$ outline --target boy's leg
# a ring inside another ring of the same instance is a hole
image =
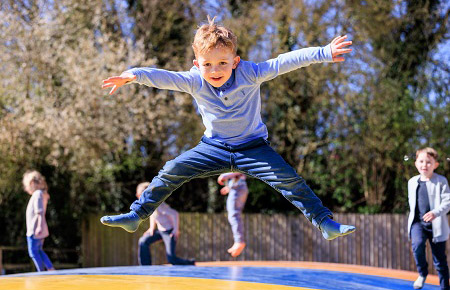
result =
[[[193,178],[204,177],[221,173],[230,169],[230,152],[220,148],[201,142],[196,147],[182,154],[173,160],[167,162],[156,178],[155,176],[148,187],[141,195],[140,199],[135,201],[130,207],[131,212],[119,215],[102,217],[101,222],[106,225],[116,227],[121,227],[130,232],[136,231],[140,223],[151,215],[156,208],[176,189]]]
[[[447,290],[450,288],[449,283],[449,272],[446,253],[446,241],[442,242],[434,243],[430,240],[430,242],[433,258],[434,265],[438,274],[439,277],[441,290]]]
[[[138,254],[139,262],[140,265],[152,265],[151,258],[150,245],[155,242],[161,240],[161,235],[159,231],[155,230],[153,235],[143,235],[139,240]]]
[[[413,254],[420,277],[426,278],[428,274],[428,264],[426,258],[426,245],[427,237],[420,222],[416,222],[412,224],[410,234],[411,238],[411,242]],[[424,279],[422,279],[422,283],[414,283],[417,284],[422,284],[420,288],[420,285],[414,286],[417,290],[424,286],[423,285]]]
[[[175,238],[172,234],[171,236],[172,230],[167,230],[169,231],[162,232],[162,236],[165,246],[167,259],[170,264],[175,265],[195,265],[195,261],[193,260],[189,260],[180,258],[176,256],[176,240]]]
[[[244,227],[242,217],[242,213],[248,194],[248,188],[244,187],[240,189],[231,189],[228,195],[227,202],[227,206],[228,220],[230,224],[232,230],[234,242],[233,246],[227,250],[233,258],[239,256],[245,247],[244,232]]]
[[[270,147],[267,142],[261,139],[259,146],[245,144],[236,146],[235,151],[232,155],[234,162],[237,169],[268,184],[279,192],[295,206],[302,211],[306,218],[322,231],[324,237],[329,240],[354,232],[356,227],[352,226],[342,225],[331,220],[332,214],[328,208],[324,207],[321,201],[307,185],[303,179],[299,176],[292,167],[285,162],[283,158]]]

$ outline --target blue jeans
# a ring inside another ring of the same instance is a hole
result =
[[[331,211],[322,205],[321,201],[307,185],[291,166],[286,163],[282,157],[269,146],[269,142],[261,138],[236,146],[230,145],[208,138],[204,136],[196,147],[167,162],[138,200],[133,203],[130,208],[138,214],[140,218],[144,219],[150,216],[157,207],[176,189],[192,179],[211,176],[231,171],[240,172],[263,181],[281,194],[304,214],[308,220],[318,227],[324,217],[332,217]]]
[[[27,238],[28,252],[30,257],[33,261],[36,267],[37,271],[44,271],[49,269],[53,269],[53,266],[50,260],[46,254],[43,250],[43,247],[44,239],[36,239],[32,237],[34,236],[27,236]]]
[[[227,207],[228,219],[232,230],[234,242],[237,243],[244,242],[244,228],[242,218],[242,212],[245,205],[248,194],[248,189],[244,181],[239,181],[243,185],[240,185],[235,188],[231,188],[228,194],[227,202],[226,207]]]
[[[449,271],[447,262],[446,249],[446,242],[440,242],[436,243],[432,242],[433,235],[431,230],[425,229],[420,222],[416,222],[412,224],[410,233],[411,237],[412,247],[413,253],[416,263],[417,268],[420,276],[425,277],[428,275],[428,264],[426,260],[426,245],[427,239],[431,246],[433,261],[435,267],[438,273],[439,278],[440,282],[440,286],[442,290],[449,290]]]
[[[167,231],[163,231],[155,230],[153,235],[146,235],[142,236],[139,240],[139,265],[150,265],[152,264],[151,260],[150,245],[162,239],[165,245],[166,252],[167,258],[169,263],[173,265],[194,265],[194,261],[182,259],[176,256],[175,252],[176,242],[175,237],[170,235],[173,229]]]

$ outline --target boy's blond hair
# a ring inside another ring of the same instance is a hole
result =
[[[45,180],[45,177],[39,172],[35,170],[29,170],[24,173],[22,182],[24,187],[24,190],[30,194],[37,190],[47,190],[47,184]]]
[[[208,24],[201,25],[198,29],[195,35],[192,45],[196,58],[199,54],[203,54],[214,48],[230,48],[232,52],[235,56],[237,53],[237,38],[233,32],[229,29],[223,26],[214,23],[215,17],[211,19],[208,14]]]
[[[136,189],[136,197],[138,197],[139,198],[142,193],[150,184],[150,182],[143,182],[139,184],[138,185]]]
[[[436,150],[430,147],[424,147],[426,148],[422,148],[416,151],[416,159],[417,159],[420,153],[425,153],[429,156],[433,158],[436,162],[438,158],[438,154]]]

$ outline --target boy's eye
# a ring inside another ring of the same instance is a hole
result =
[[[204,66],[211,66],[211,64],[209,63],[205,63]]]
[[[226,65],[228,63],[224,62],[220,62],[220,65]]]

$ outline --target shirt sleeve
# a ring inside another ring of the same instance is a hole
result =
[[[135,68],[125,71],[131,73],[136,76],[135,82],[160,89],[164,89],[176,91],[184,92],[192,94],[196,89],[199,85],[199,75],[192,70],[191,71],[177,72],[154,68],[147,67],[149,68]]]
[[[431,211],[438,216],[443,216],[449,212],[450,208],[450,191],[447,179],[444,177],[442,177],[441,188],[441,193],[440,191],[441,199],[441,204]]]
[[[313,47],[301,49],[281,54],[277,57],[257,64],[253,63],[253,69],[255,80],[255,82],[260,83],[271,80],[280,75],[284,74],[302,67],[305,67],[315,63],[332,62],[332,57],[330,44],[324,47]]]
[[[44,211],[44,203],[43,192],[41,191],[36,191],[38,192],[33,193],[37,195],[35,200],[34,201],[33,207],[35,214],[42,214]]]

